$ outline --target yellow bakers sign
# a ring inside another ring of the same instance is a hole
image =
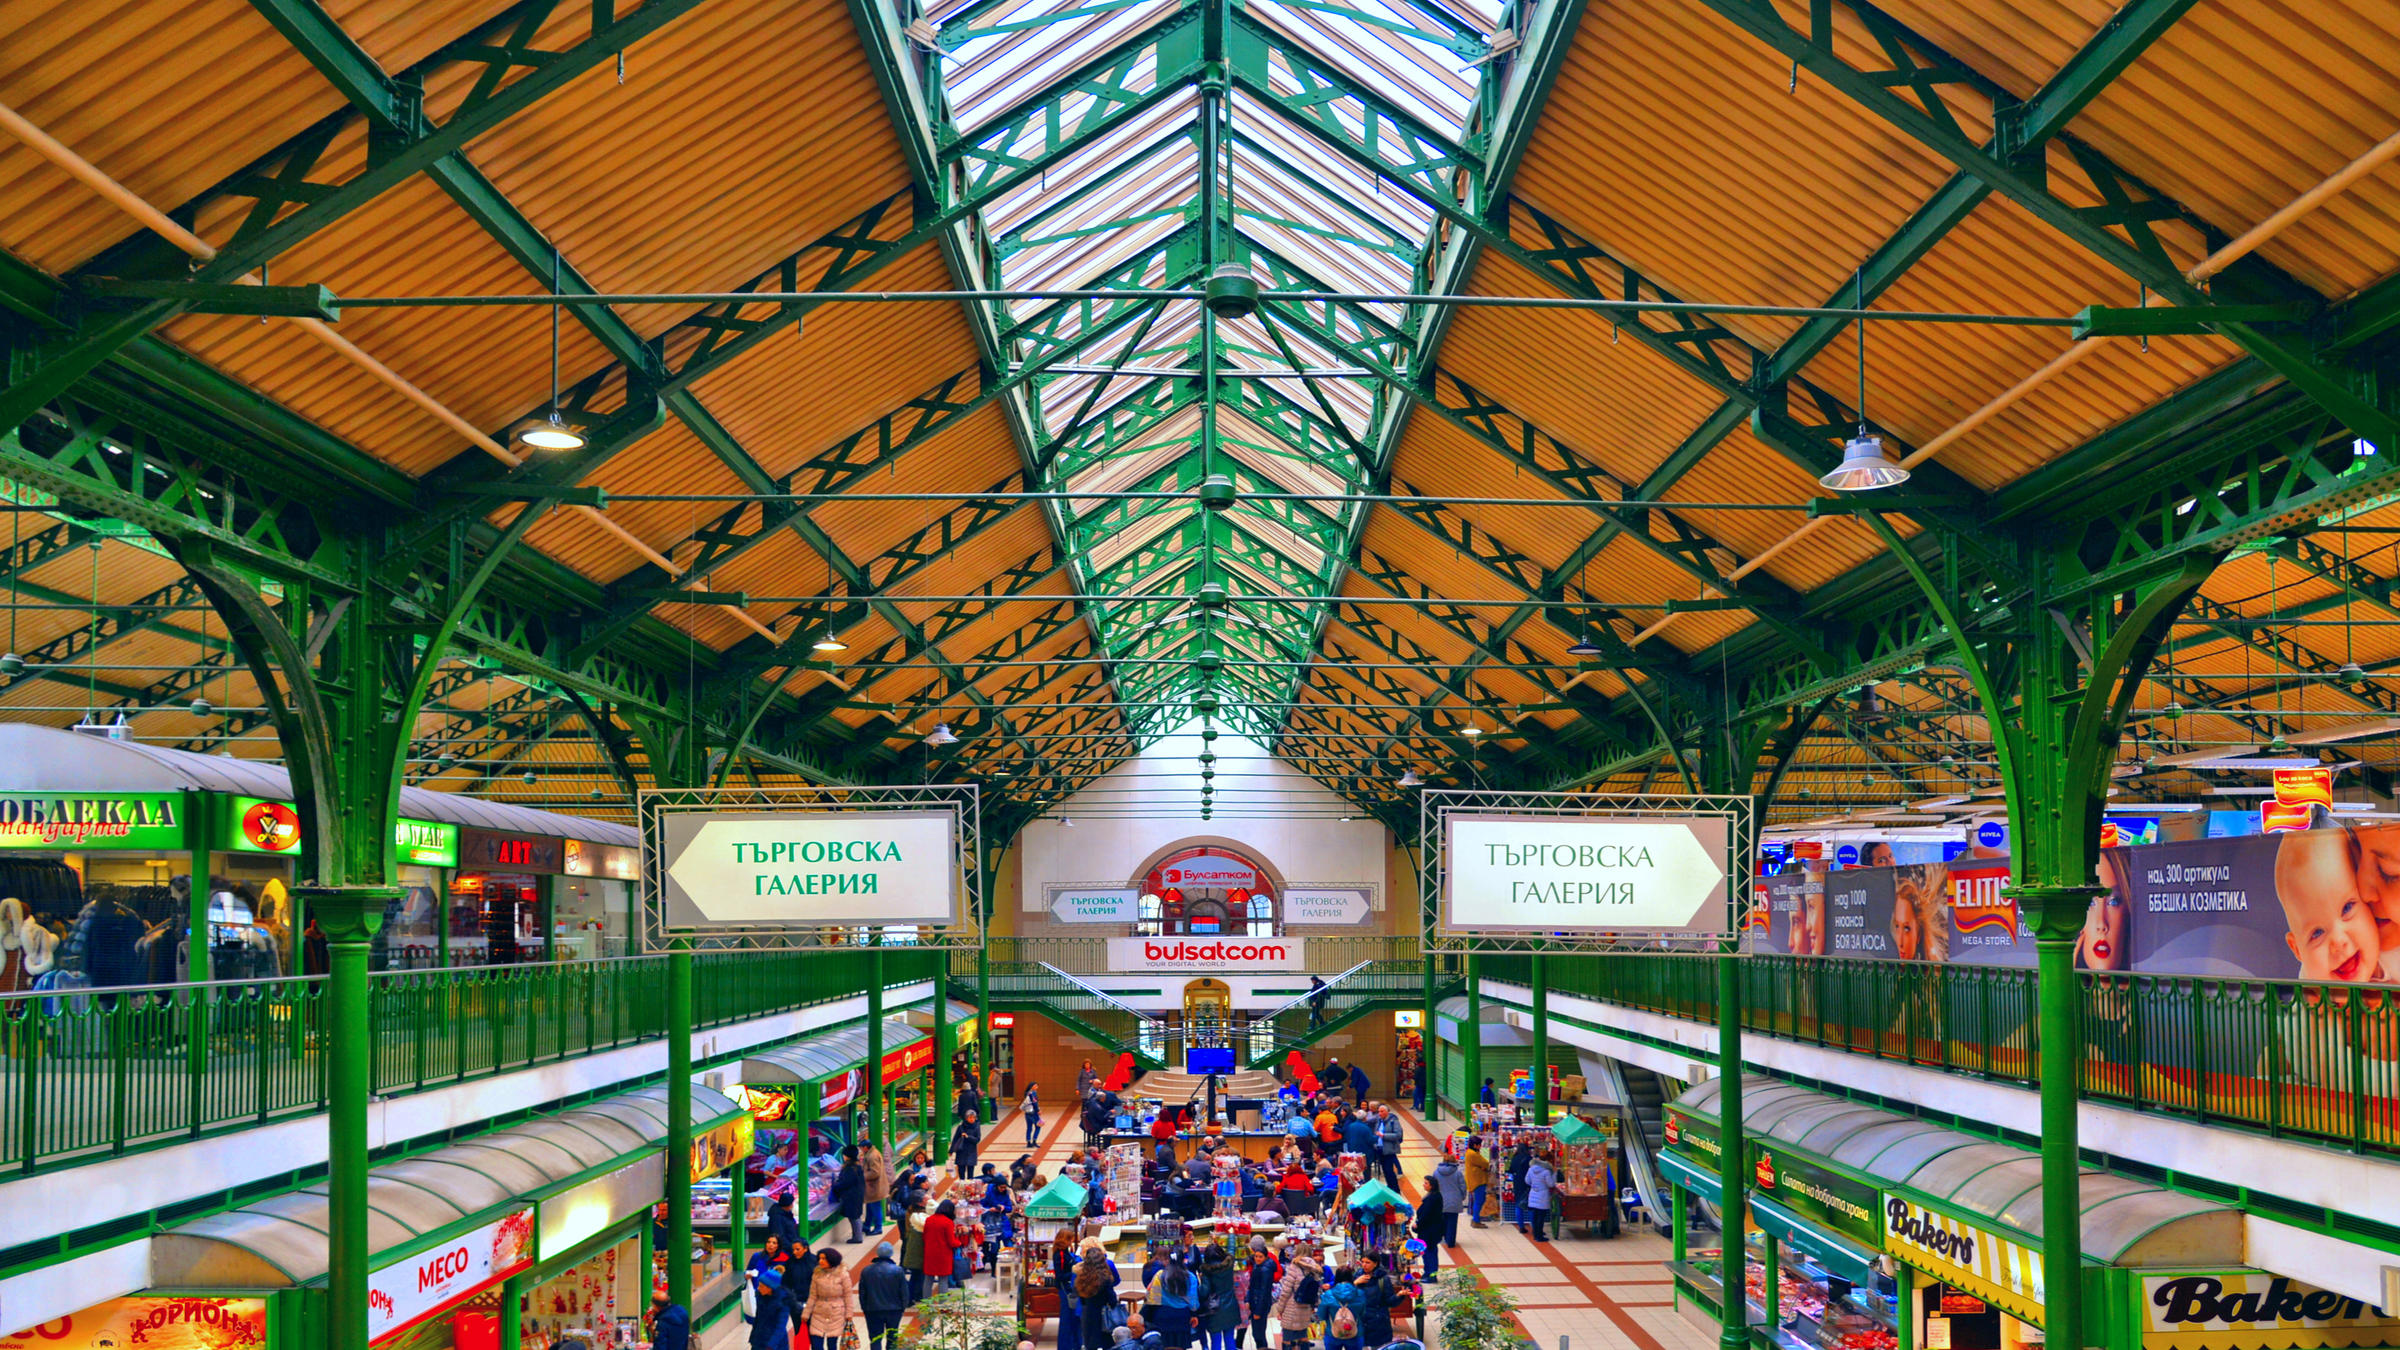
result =
[[[1925,1208],[1902,1197],[1885,1196],[1885,1249],[1897,1258],[1950,1284],[1984,1299],[2037,1326],[2043,1323],[2044,1286],[2042,1257],[2039,1249]]]
[[[2256,1271],[2221,1271],[2143,1278],[2142,1350],[2314,1350],[2320,1348],[2400,1345],[2400,1322],[2369,1303],[2282,1277]]]

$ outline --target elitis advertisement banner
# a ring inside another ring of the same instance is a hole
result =
[[[2007,860],[1959,859],[1951,862],[1848,869],[1830,873],[1789,873],[1765,879],[1767,914],[1763,932],[1754,924],[1751,949],[1760,952],[1944,963],[2031,966],[2034,962],[2033,942],[2005,888],[2009,877]]]

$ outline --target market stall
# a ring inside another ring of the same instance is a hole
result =
[[[1343,1200],[1344,1239],[1361,1251],[1375,1253],[1397,1289],[1390,1313],[1395,1324],[1407,1318],[1417,1318],[1417,1340],[1424,1339],[1423,1242],[1412,1234],[1410,1219],[1414,1209],[1401,1195],[1377,1178],[1352,1188]]]
[[[1619,1121],[1613,1114],[1596,1121],[1580,1115],[1565,1115],[1556,1120],[1549,1130],[1555,1146],[1557,1224],[1562,1230],[1569,1223],[1581,1223],[1612,1236],[1616,1230],[1616,1200],[1614,1188]]]
[[[866,1066],[868,1028],[860,1023],[751,1053],[742,1061],[736,1093],[758,1114],[759,1127],[747,1170],[760,1184],[746,1188],[747,1224],[763,1230],[770,1202],[792,1197],[803,1235],[812,1239],[834,1221],[830,1192],[841,1150],[865,1135],[869,1111]],[[932,1062],[932,1043],[926,1033],[893,1016],[883,1022],[883,1070],[888,1091]],[[713,1204],[704,1226],[712,1232],[729,1226]],[[695,1188],[695,1225],[703,1225],[702,1190]]]

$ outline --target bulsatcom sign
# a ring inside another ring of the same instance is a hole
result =
[[[1727,931],[1731,830],[1726,817],[1706,815],[1663,817],[1536,816],[1453,812],[1445,815],[1443,921],[1453,931],[1499,933],[1624,931],[1718,933]]]
[[[951,811],[675,812],[658,816],[660,916],[669,929],[750,928],[788,926],[917,924],[943,926],[957,922],[959,881],[957,817]]]
[[[1116,972],[1189,970],[1228,973],[1295,971],[1307,969],[1304,939],[1287,937],[1268,938],[1175,936],[1107,938],[1109,967]]]

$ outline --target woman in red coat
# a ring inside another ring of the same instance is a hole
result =
[[[944,1200],[925,1225],[923,1262],[928,1281],[952,1288],[962,1287],[963,1282],[957,1272],[956,1253],[966,1240],[956,1222],[956,1206],[954,1201]]]

